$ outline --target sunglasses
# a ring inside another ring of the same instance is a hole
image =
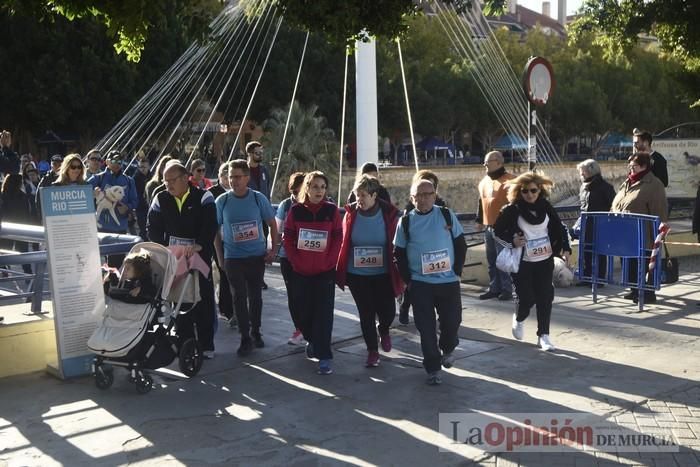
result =
[[[84,167],[81,165],[72,165],[72,164],[68,167],[71,169],[81,169]]]
[[[540,190],[537,188],[532,188],[530,189],[521,189],[521,193],[523,194],[527,194],[528,192],[532,194],[535,194],[539,192]]]

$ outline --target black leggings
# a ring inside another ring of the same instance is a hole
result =
[[[362,332],[368,351],[378,351],[377,329],[375,325],[375,318],[379,321],[378,331],[380,335],[387,335],[395,316],[395,301],[391,281],[388,274],[374,275],[368,276],[347,273],[347,282],[358,310]]]
[[[529,316],[531,307],[536,305],[538,327],[537,336],[549,334],[549,330],[554,292],[552,283],[554,262],[552,256],[546,260],[538,262],[531,262],[521,261],[518,273],[512,275],[515,286],[516,299],[517,321],[522,322]]]

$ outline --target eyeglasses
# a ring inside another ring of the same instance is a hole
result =
[[[417,198],[427,197],[435,195],[437,193],[434,191],[430,192],[417,193],[414,195],[413,196]]]
[[[171,178],[164,178],[164,183],[169,184],[171,184],[177,181],[182,178],[184,178],[184,175],[178,175],[178,176]]]
[[[527,194],[528,192],[531,194],[535,194],[539,192],[541,190],[538,188],[529,188],[531,189],[524,188],[526,189],[521,189],[521,193],[523,194]]]
[[[72,163],[69,167],[69,169],[75,169],[73,170],[83,169],[83,166],[81,165],[74,165]]]

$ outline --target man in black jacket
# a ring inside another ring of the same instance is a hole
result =
[[[664,187],[668,187],[668,176],[667,161],[661,154],[656,151],[652,150],[651,146],[653,138],[650,132],[635,128],[633,131],[633,152],[647,152],[651,154],[651,172],[663,183]]]
[[[163,174],[166,189],[158,194],[154,199],[148,214],[147,233],[151,241],[167,246],[184,246],[184,255],[189,256],[198,253],[203,261],[211,267],[211,259],[213,255],[213,242],[217,227],[214,199],[211,193],[202,190],[189,183],[187,169],[178,161],[172,161],[167,164]],[[180,315],[179,330],[182,338],[190,337],[193,332],[193,324],[196,323],[200,344],[206,358],[212,358],[214,350],[214,294],[211,276],[206,277],[200,273],[199,280],[201,299],[195,309],[185,315]]]
[[[611,184],[610,184],[602,178],[600,166],[594,159],[587,159],[577,165],[580,177],[582,183],[579,194],[581,212],[606,212],[610,210],[615,195],[615,191]],[[590,277],[592,273],[592,255],[589,253],[584,253],[584,275]],[[607,264],[605,256],[601,255],[598,258],[599,269],[598,270],[598,278],[603,279],[606,277],[606,272]],[[593,225],[588,223],[584,237],[585,238],[592,235]],[[576,284],[578,286],[591,286],[590,281],[581,281]]]

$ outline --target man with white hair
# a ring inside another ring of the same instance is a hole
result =
[[[454,361],[453,351],[458,346],[458,332],[461,322],[461,309],[460,278],[467,250],[463,229],[453,212],[446,208],[434,205],[437,193],[431,181],[418,179],[411,185],[411,197],[415,208],[402,217],[394,238],[394,253],[402,278],[410,291],[415,323],[420,334],[424,368],[428,374],[427,384],[432,385],[441,384],[440,371],[442,367],[450,368]],[[438,341],[436,329],[436,311],[439,318],[440,336]]]
[[[496,257],[504,247],[496,241],[493,229],[501,210],[508,202],[507,198],[508,188],[507,182],[515,177],[507,172],[505,167],[502,153],[498,151],[490,151],[484,158],[485,175],[478,185],[479,201],[476,218],[476,228],[484,231],[484,241],[488,266],[489,282],[489,289],[478,297],[481,301],[498,297],[499,300],[512,300],[512,281],[509,273],[501,271],[496,268]]]

